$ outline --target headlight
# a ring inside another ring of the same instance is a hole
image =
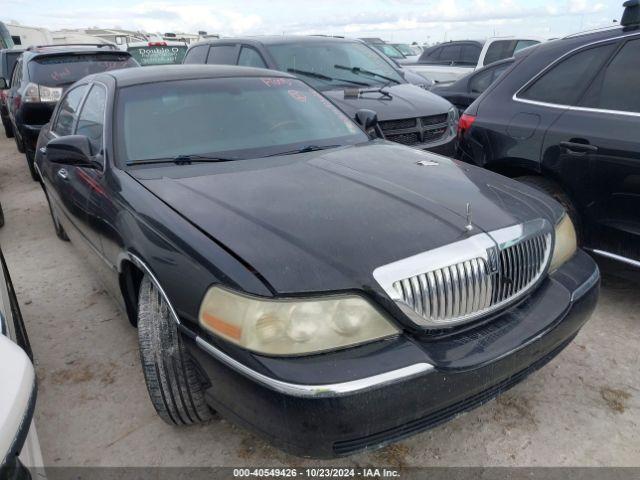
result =
[[[459,115],[457,107],[454,106],[449,109],[448,114],[448,123],[450,130],[451,135],[455,135],[457,132],[457,128],[459,119]]]
[[[210,332],[242,347],[256,352],[274,355],[303,355],[341,348],[375,340],[398,334],[398,329],[390,323],[372,306],[364,299],[356,295],[340,296],[314,300],[269,300],[238,294],[219,287],[212,287],[205,296],[200,308],[199,317],[200,325]]]
[[[557,225],[555,231],[555,245],[549,271],[552,272],[558,268],[573,256],[577,249],[577,239],[574,226],[568,214],[566,212],[564,216]]]

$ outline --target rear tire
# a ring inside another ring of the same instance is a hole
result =
[[[52,207],[48,194],[44,188],[43,188],[47,202],[54,227],[56,235],[58,238],[64,241],[70,241],[64,229],[58,219]]]
[[[26,156],[28,166],[31,176],[34,181],[40,181],[40,178],[36,169],[35,168],[35,154],[29,150],[26,150],[25,156]]]
[[[572,221],[576,231],[578,246],[582,245],[582,223],[578,212],[573,202],[566,192],[554,181],[544,177],[538,176],[524,176],[516,178],[516,179],[551,196],[563,206]]]
[[[205,422],[211,418],[211,410],[205,401],[203,385],[192,361],[188,355],[182,343],[175,323],[171,316],[167,303],[146,274],[141,281],[138,304],[138,330],[140,354],[143,371],[150,398],[157,413],[169,425],[186,425]]]
[[[13,138],[14,134],[12,126],[10,121],[6,118],[2,118],[2,121],[6,137],[9,138]]]

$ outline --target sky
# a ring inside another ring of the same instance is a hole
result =
[[[115,27],[150,32],[195,32],[202,30],[224,36],[275,34],[329,34],[353,37],[376,36],[389,41],[431,43],[455,39],[478,39],[493,36],[519,35],[523,34],[551,38],[608,25],[621,16],[623,0],[350,0],[207,0],[168,1],[106,0],[99,2],[87,0],[0,0],[0,21],[47,28],[54,30],[65,28]]]

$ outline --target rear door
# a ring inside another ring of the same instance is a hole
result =
[[[575,187],[584,189],[584,214],[587,224],[588,246],[638,261],[640,261],[640,90],[640,36],[621,42],[618,48],[574,108],[567,110],[549,133],[546,140],[547,148],[555,148],[559,153],[558,160],[569,161],[581,168],[589,168],[590,174],[581,185]]]

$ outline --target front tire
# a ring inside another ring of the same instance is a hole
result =
[[[2,121],[6,137],[9,138],[13,138],[14,134],[12,126],[10,121],[6,118],[2,118]]]
[[[582,246],[582,224],[579,214],[575,205],[567,193],[555,182],[547,178],[539,176],[524,176],[516,178],[516,179],[551,196],[564,207],[572,222],[576,231],[578,245]]]
[[[143,371],[150,398],[157,413],[169,425],[186,425],[205,422],[211,418],[211,411],[205,401],[203,385],[192,361],[187,354],[179,336],[176,324],[172,318],[167,303],[146,274],[141,282],[138,305],[138,330],[140,354]]]

